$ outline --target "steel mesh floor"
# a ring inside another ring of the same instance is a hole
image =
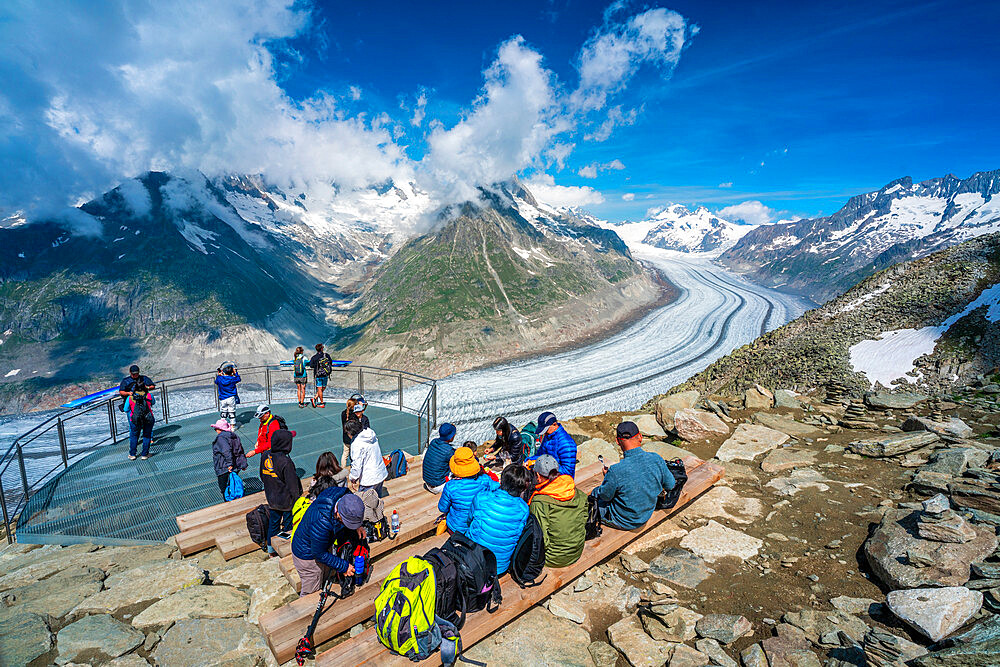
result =
[[[18,542],[65,544],[88,542],[107,544],[159,543],[178,533],[175,516],[222,502],[213,468],[211,445],[215,434],[209,427],[219,416],[213,413],[155,425],[149,460],[128,461],[128,439],[101,448],[79,460],[32,495],[20,517],[17,530]],[[340,414],[342,406],[331,402],[326,409],[298,408],[297,403],[272,404],[272,410],[286,419],[289,428],[297,432],[291,454],[301,478],[312,474],[319,454],[332,450],[339,459],[342,452]],[[414,454],[417,440],[417,416],[371,405],[366,411],[384,453],[398,448]],[[253,449],[257,428],[253,406],[238,411],[239,435],[246,451]],[[262,490],[257,474],[260,459],[255,456],[242,476],[247,494]]]

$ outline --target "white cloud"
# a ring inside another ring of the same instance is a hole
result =
[[[614,18],[625,10],[624,4],[616,3],[605,12],[605,24],[589,38],[580,51],[578,66],[580,77],[579,87],[573,94],[573,105],[584,111],[599,109],[605,105],[608,96],[622,89],[643,64],[650,64],[661,69],[665,79],[671,75],[689,38],[697,33],[697,27],[689,25],[682,15],[664,8],[651,9],[620,22]]]
[[[558,207],[578,207],[595,204],[604,203],[604,197],[600,192],[589,186],[564,186],[556,185],[552,176],[544,173],[540,173],[533,176],[525,181],[525,184],[538,200],[551,206]]]
[[[619,105],[611,108],[602,123],[592,132],[585,135],[585,140],[602,142],[608,139],[616,127],[625,127],[633,125],[644,108],[633,109],[623,112],[622,107]]]
[[[597,177],[597,166],[593,164],[583,167],[577,171],[578,175],[584,178],[588,178],[593,179]]]
[[[310,25],[309,9],[285,0],[240,0],[222,3],[162,3],[125,0],[120,3],[68,3],[56,10],[44,3],[8,3],[0,29],[0,55],[5,81],[0,94],[0,135],[7,137],[0,154],[6,166],[0,173],[0,207],[25,208],[97,195],[128,177],[152,169],[196,168],[210,174],[229,172],[264,173],[275,184],[313,179],[353,186],[407,173],[405,158],[385,127],[370,127],[362,117],[346,117],[330,96],[319,95],[296,104],[277,85],[274,58],[265,45],[294,37]]]
[[[733,182],[723,182],[718,184],[719,189],[720,188],[730,188],[733,186]]]
[[[631,193],[626,193],[622,195],[622,199],[625,201],[633,201],[635,198],[635,194],[630,192]]]
[[[717,212],[720,217],[734,223],[743,224],[760,225],[769,223],[776,219],[780,212],[770,208],[759,201],[751,200],[722,208]]]
[[[579,176],[586,178],[597,178],[599,172],[611,170],[625,170],[625,165],[620,159],[615,159],[606,163],[592,163],[581,168],[577,172]]]
[[[362,93],[361,89],[357,86],[350,86],[349,89],[350,96],[352,100],[357,101],[361,99]]]
[[[411,125],[415,127],[419,127],[425,117],[426,112],[427,96],[425,91],[421,91],[417,99],[413,114],[410,120]]]
[[[625,170],[625,165],[621,160],[616,158],[609,162],[604,165],[606,169],[613,170]]]
[[[497,58],[485,73],[485,86],[469,113],[450,129],[439,127],[433,130],[428,138],[429,153],[423,166],[441,196],[451,199],[466,199],[476,196],[475,185],[480,184],[489,185],[508,178],[530,166],[538,165],[542,155],[558,134],[567,128],[567,121],[558,114],[552,73],[543,67],[541,55],[527,46],[519,35],[501,45]]]

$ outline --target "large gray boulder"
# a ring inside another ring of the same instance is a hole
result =
[[[76,566],[67,571],[63,571],[62,575],[0,593],[0,601],[6,605],[46,616],[51,620],[58,620],[65,616],[84,600],[102,590],[103,571],[96,568]]]
[[[232,618],[246,616],[250,600],[247,594],[229,586],[217,585],[215,586],[193,586],[168,596],[154,603],[133,618],[132,625],[144,631],[148,631],[166,627],[181,619],[196,618],[204,619],[215,618]]]
[[[909,409],[928,399],[928,396],[914,393],[893,393],[880,391],[867,393],[864,397],[865,404],[870,407],[880,409]]]
[[[962,633],[949,637],[936,646],[937,650],[915,659],[913,664],[919,667],[996,667],[996,656],[1000,654],[1000,615],[989,615]]]
[[[58,663],[77,662],[104,662],[118,657],[130,652],[143,644],[145,637],[143,633],[121,622],[109,615],[100,614],[87,616],[63,628],[57,635]]]
[[[632,415],[627,415],[622,418],[623,421],[631,421],[636,424],[641,434],[648,437],[664,437],[667,435],[665,431],[659,423],[654,415],[648,414],[636,414]]]
[[[674,547],[670,547],[665,550],[650,563],[647,574],[655,578],[664,580],[673,584],[689,588],[696,588],[702,581],[715,572],[704,560],[687,550]]]
[[[918,538],[917,528],[920,512],[905,510],[889,510],[883,517],[879,525],[863,545],[864,554],[875,575],[890,589],[960,586],[970,579],[970,564],[979,561],[994,552],[998,543],[996,535],[983,527],[976,527],[977,538],[965,543],[939,542]],[[910,562],[907,553],[919,555],[920,562]]]
[[[724,558],[735,558],[744,561],[757,555],[763,544],[762,540],[729,528],[711,519],[707,524],[691,531],[680,541],[681,547],[689,550],[709,563],[713,563]]]
[[[662,667],[669,659],[673,651],[675,644],[670,642],[655,640],[647,634],[640,619],[636,613],[626,617],[609,627],[607,632],[610,644],[623,654],[633,667]]]
[[[752,419],[756,423],[781,432],[793,437],[812,437],[822,432],[815,427],[797,421],[789,416],[764,412],[758,412],[753,415]]]
[[[621,451],[617,446],[602,439],[594,438],[586,441],[578,446],[577,451],[577,470],[599,461],[599,456],[603,457],[605,465],[609,466],[619,461],[621,457]]]
[[[553,665],[563,667],[590,665],[594,664],[589,647],[591,642],[589,633],[579,625],[564,618],[556,617],[539,607],[535,607],[515,621],[505,626],[485,640],[470,648],[464,655],[470,659],[484,662],[490,666],[505,667],[519,667],[523,665]],[[527,640],[534,637],[540,641]]]
[[[793,391],[785,389],[780,389],[774,392],[775,400],[775,407],[780,408],[801,409],[802,405],[797,394]]]
[[[674,416],[677,410],[694,408],[700,397],[698,392],[693,390],[678,393],[660,399],[656,404],[655,417],[660,426],[667,432],[673,432],[674,428]]]
[[[903,590],[891,591],[887,596],[887,605],[895,615],[935,643],[946,637],[964,624],[982,607],[983,596],[981,592],[960,586],[942,588]]]
[[[910,452],[939,442],[940,438],[937,434],[929,432],[916,432],[914,433],[902,433],[855,441],[848,444],[848,449],[857,454],[878,458],[890,457]]]
[[[257,627],[239,618],[217,619],[185,619],[177,621],[163,636],[150,657],[159,665],[182,665],[186,667],[207,667],[226,663],[254,665],[263,664],[268,651]]]
[[[50,651],[52,646],[52,636],[45,618],[41,615],[15,608],[10,610],[0,610],[0,667],[18,667],[29,664]]]
[[[106,589],[99,592],[83,601],[72,613],[77,616],[87,614],[99,613],[114,614],[145,605],[188,587],[201,584],[204,579],[204,572],[187,561],[166,560],[153,562],[109,577],[105,582]]]
[[[905,432],[929,431],[944,436],[949,436],[954,438],[965,439],[973,437],[974,433],[973,429],[960,419],[955,417],[950,417],[947,421],[939,422],[927,418],[916,416],[910,416],[901,424],[901,429]]]
[[[681,409],[674,414],[674,429],[680,438],[690,442],[706,440],[719,435],[727,435],[730,431],[729,427],[714,413],[693,409]]]
[[[736,460],[752,460],[759,455],[770,451],[782,445],[790,439],[786,433],[756,424],[741,423],[737,427],[733,435],[724,442],[716,453],[715,458],[725,462]]]

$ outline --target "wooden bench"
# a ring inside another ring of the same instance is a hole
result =
[[[314,645],[332,638],[374,615],[373,603],[382,582],[395,566],[410,556],[421,555],[434,546],[439,546],[447,540],[447,535],[435,536],[408,544],[398,541],[404,537],[402,533],[397,540],[376,543],[373,547],[386,544],[387,555],[374,561],[372,576],[369,583],[357,590],[351,598],[336,601],[321,617],[314,633]],[[317,605],[319,593],[312,593],[260,617],[258,624],[279,664],[294,657],[295,648],[311,619]],[[584,492],[588,492],[601,483],[603,465],[598,462],[577,471],[576,485]],[[433,509],[433,517],[437,517],[436,500]],[[397,543],[404,546],[393,548]]]
[[[175,538],[181,554],[187,556],[217,545],[226,561],[260,548],[250,539],[245,522],[245,515],[260,504],[266,504],[264,493],[259,492],[233,501],[222,503],[177,517],[177,524],[181,531]],[[385,482],[390,494],[389,503],[394,502],[397,497],[402,501],[420,494],[422,490],[421,470],[422,458],[408,459],[409,470],[407,475]],[[307,489],[312,477],[302,479],[303,487]]]
[[[602,536],[587,543],[582,557],[574,564],[565,568],[545,568],[545,578],[537,587],[522,589],[515,585],[503,585],[503,603],[498,611],[492,614],[480,613],[470,615],[461,631],[463,647],[467,649],[499,628],[508,625],[525,612],[576,579],[588,569],[614,555],[646,531],[652,528],[708,489],[723,477],[724,472],[720,465],[705,463],[692,468],[690,460],[686,460],[689,478],[675,507],[665,511],[656,511],[643,528],[631,531],[618,530],[605,526]],[[411,661],[388,651],[379,641],[373,627],[318,655],[315,663],[317,667],[342,667],[350,665],[412,665]],[[440,665],[440,654],[436,653],[423,663],[429,665]],[[374,609],[369,607],[368,616],[373,617]],[[502,584],[509,582],[509,576],[502,579]]]

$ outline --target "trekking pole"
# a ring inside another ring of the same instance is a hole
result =
[[[325,604],[328,597],[333,596],[335,599],[339,597],[331,589],[333,582],[333,577],[328,577],[325,581],[321,591],[317,608],[304,636],[298,642],[295,653],[295,658],[297,665],[302,666],[306,659],[311,659],[315,657],[315,650],[313,646],[313,635],[319,620],[325,609]]]

